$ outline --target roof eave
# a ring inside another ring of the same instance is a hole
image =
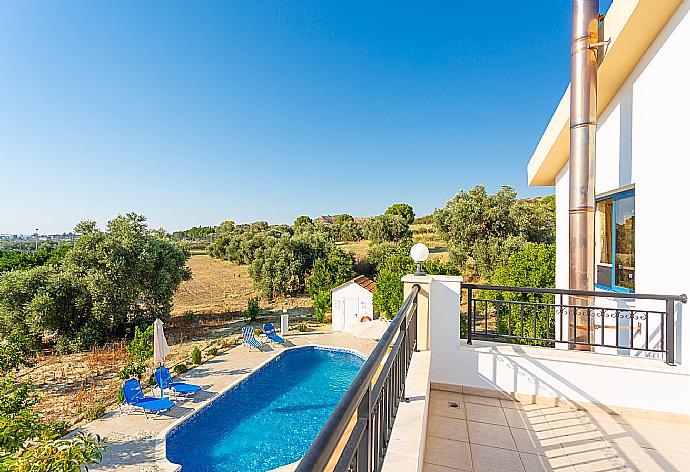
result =
[[[599,78],[597,112],[601,116],[647,50],[667,23],[683,0],[615,0],[606,15],[604,22],[604,39],[610,39],[606,54],[598,70]],[[553,115],[528,164],[528,185],[533,186],[544,186],[555,185],[556,176],[567,162],[569,157],[569,111],[570,103],[568,87]]]

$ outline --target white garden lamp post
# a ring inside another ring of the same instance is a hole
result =
[[[428,259],[429,253],[429,249],[424,243],[418,243],[413,245],[410,251],[410,256],[418,266],[414,275],[425,275],[422,270],[422,263]]]

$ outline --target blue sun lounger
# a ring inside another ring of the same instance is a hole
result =
[[[275,343],[284,344],[285,340],[281,336],[277,335],[275,326],[271,323],[266,323],[263,327],[263,331],[269,340]]]
[[[148,412],[154,413],[157,415],[162,411],[168,410],[176,404],[167,398],[145,397],[138,379],[133,378],[126,381],[125,382],[122,388],[125,403],[130,406],[130,412],[137,408],[142,409],[144,412],[146,417],[148,418]]]
[[[177,395],[181,395],[186,397],[195,393],[201,390],[201,386],[180,382],[175,382],[173,381],[168,368],[164,366],[160,366],[154,371],[154,376],[159,389],[164,390],[168,389],[173,391]]]
[[[242,330],[242,335],[244,344],[246,344],[250,349],[253,347],[257,349],[260,349],[262,345],[254,336],[254,328],[251,326],[245,326]]]

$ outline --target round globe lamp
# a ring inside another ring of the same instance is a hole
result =
[[[416,271],[414,275],[425,275],[422,269],[422,263],[428,259],[429,254],[429,250],[427,246],[422,243],[418,243],[413,245],[410,251],[410,256],[417,265]]]

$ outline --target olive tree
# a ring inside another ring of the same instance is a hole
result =
[[[397,203],[392,205],[386,210],[385,215],[398,215],[404,218],[408,224],[412,224],[415,219],[415,215],[412,206],[408,204],[402,203]]]
[[[401,215],[388,215],[384,214],[370,218],[365,223],[363,229],[364,237],[374,243],[378,243],[386,241],[398,241],[404,238],[411,238],[411,232],[407,222]]]
[[[173,295],[181,282],[190,278],[192,274],[186,264],[189,255],[186,250],[166,238],[161,238],[161,232],[147,230],[144,217],[133,213],[110,220],[105,231],[98,230],[93,222],[83,222],[76,226],[80,237],[58,266],[42,266],[23,271],[11,271],[0,275],[0,332],[6,333],[15,328],[22,329],[39,339],[49,333],[58,347],[68,350],[81,350],[112,337],[124,334],[127,326],[151,324],[156,317],[165,319],[171,311]]]
[[[496,268],[505,264],[509,256],[530,242],[543,243],[553,243],[555,239],[555,213],[553,207],[548,201],[536,200],[518,200],[516,191],[508,186],[503,186],[494,194],[488,194],[483,186],[476,186],[468,191],[462,190],[441,209],[434,212],[433,218],[437,234],[448,242],[451,260],[461,266],[467,267],[469,263],[473,263],[480,274],[487,276]]]

